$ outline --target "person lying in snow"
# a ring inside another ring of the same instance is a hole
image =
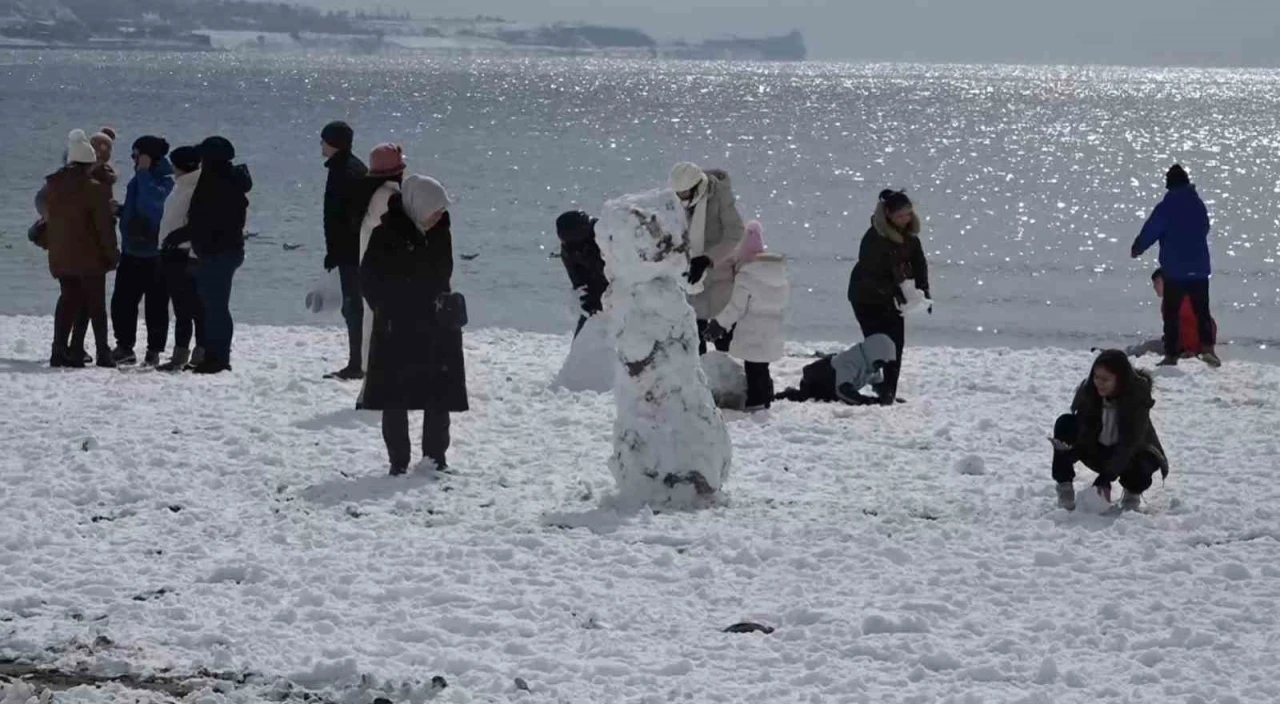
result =
[[[732,296],[725,308],[707,324],[703,337],[712,343],[726,336],[732,337],[728,354],[743,361],[747,379],[746,412],[754,412],[770,408],[774,395],[774,387],[769,368],[770,363],[783,357],[783,320],[789,301],[789,288],[785,258],[781,255],[766,252],[763,240],[763,226],[756,220],[745,226],[745,235],[734,257],[737,269]]]
[[[595,228],[596,219],[581,210],[565,212],[556,219],[556,231],[561,243],[561,258],[571,283],[578,296],[581,312],[575,331],[575,338],[580,333],[588,318],[603,311],[603,297],[609,285],[605,272],[605,263],[595,239]]]
[[[884,334],[877,334],[839,354],[825,356],[803,368],[800,388],[790,388],[779,394],[776,399],[797,402],[815,401],[822,402],[833,402],[840,401],[850,405],[880,405],[879,396],[867,396],[860,393],[863,387],[883,382],[884,367],[895,360],[896,352],[893,340]]]
[[[1076,506],[1074,483],[1076,462],[1098,473],[1094,486],[1105,502],[1110,503],[1112,484],[1118,479],[1124,490],[1121,506],[1123,510],[1137,510],[1141,504],[1141,496],[1151,485],[1155,471],[1167,476],[1169,469],[1168,461],[1150,417],[1150,411],[1153,406],[1153,380],[1148,372],[1135,370],[1124,351],[1107,350],[1094,361],[1090,377],[1077,388],[1070,413],[1057,418],[1051,440],[1054,447],[1052,474],[1057,486],[1059,505],[1071,512]]]
[[[1178,310],[1179,319],[1178,334],[1179,356],[1183,359],[1197,357],[1208,350],[1199,333],[1200,326],[1195,307],[1190,297],[1184,297]],[[1126,355],[1140,357],[1147,354],[1163,354],[1165,350],[1164,338],[1159,338],[1126,348]],[[1157,268],[1151,277],[1153,287],[1158,298],[1164,299],[1165,282],[1162,268]],[[1210,316],[1209,323],[1216,339],[1217,333],[1216,321]],[[1210,363],[1206,357],[1206,363]]]

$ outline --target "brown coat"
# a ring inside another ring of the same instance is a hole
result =
[[[93,178],[82,166],[70,164],[47,178],[45,190],[46,206],[46,220],[45,245],[48,250],[50,273],[56,278],[103,275],[116,268],[119,258],[113,218],[110,202],[111,194],[110,187]]]

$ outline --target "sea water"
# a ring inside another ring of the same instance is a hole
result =
[[[239,321],[275,324],[311,324],[303,299],[320,272],[324,252],[321,203],[325,174],[318,132],[327,121],[344,118],[355,127],[358,154],[385,140],[403,144],[411,171],[438,177],[454,196],[455,287],[467,295],[473,325],[568,333],[576,321],[554,231],[555,216],[570,207],[596,212],[607,198],[663,184],[671,165],[683,159],[730,170],[742,215],[763,221],[769,247],[789,257],[793,288],[788,334],[794,340],[856,341],[860,336],[847,299],[847,281],[879,190],[905,187],[922,215],[935,303],[934,314],[911,321],[908,338],[919,344],[1094,347],[1159,335],[1159,312],[1149,282],[1156,252],[1132,262],[1128,249],[1149,210],[1163,194],[1163,173],[1175,160],[1187,165],[1213,215],[1213,308],[1230,355],[1267,359],[1278,338],[1280,231],[1280,72],[1048,67],[713,63],[577,59],[499,59],[402,54],[353,58],[332,55],[99,53],[7,50],[0,62],[0,314],[51,314],[57,294],[42,253],[24,238],[41,178],[56,169],[68,130],[112,125],[120,134],[114,162],[122,177],[115,196],[123,201],[131,141],[143,133],[163,134],[175,147],[217,132],[231,139],[254,175],[246,263],[237,276],[232,305]]]

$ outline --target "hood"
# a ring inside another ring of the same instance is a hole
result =
[[[912,220],[908,225],[905,233],[899,230],[888,221],[887,214],[883,203],[878,203],[871,219],[872,226],[878,234],[894,242],[901,243],[905,241],[905,236],[918,237],[921,231],[921,225],[918,215],[913,212]]]
[[[896,348],[893,342],[886,334],[874,334],[859,345],[868,364],[867,368],[872,369],[874,362],[891,362],[896,360]]]
[[[154,176],[162,178],[167,176],[171,178],[174,174],[174,169],[169,159],[164,156],[153,161],[153,163],[149,171]]]
[[[198,183],[201,172],[200,168],[182,175],[177,175],[174,177],[175,185],[188,188],[192,188]]]
[[[232,176],[234,181],[241,190],[246,194],[251,192],[253,185],[253,181],[248,166],[244,164],[240,164],[235,166],[232,170]]]
[[[775,289],[786,288],[788,284],[786,261],[784,255],[773,253],[764,253],[759,255],[754,259],[739,266],[736,276],[748,278],[758,283],[762,287]]]

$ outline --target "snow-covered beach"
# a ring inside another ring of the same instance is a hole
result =
[[[96,674],[245,675],[248,683],[207,688],[192,701],[281,701],[288,685],[335,701],[410,700],[438,675],[449,682],[436,702],[703,702],[1014,703],[1130,702],[1218,704],[1280,701],[1280,412],[1280,367],[1232,361],[1215,373],[1194,362],[1158,373],[1154,418],[1174,467],[1167,483],[1150,491],[1144,513],[1105,517],[1054,509],[1047,435],[1090,365],[1087,351],[908,348],[901,393],[911,402],[891,409],[783,403],[761,416],[728,415],[735,456],[725,506],[693,513],[620,515],[608,508],[612,396],[550,391],[569,339],[486,328],[465,337],[473,412],[455,417],[454,475],[388,478],[376,416],[351,411],[357,387],[318,379],[343,351],[338,329],[240,326],[234,373],[211,378],[133,371],[47,369],[49,319],[0,316],[0,658]],[[794,383],[809,351],[839,345],[795,344],[774,373],[780,384]],[[81,690],[65,701],[135,701],[121,690]],[[743,620],[776,628],[771,635],[722,633]]]

